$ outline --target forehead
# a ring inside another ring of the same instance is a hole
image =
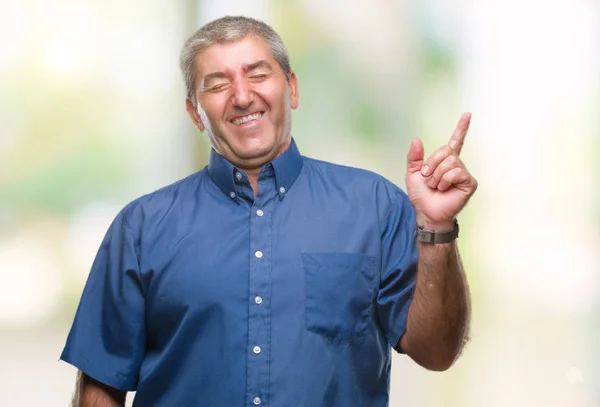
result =
[[[247,36],[240,40],[221,44],[213,44],[197,56],[195,61],[198,78],[214,72],[234,72],[240,70],[246,65],[262,60],[266,60],[274,67],[277,65],[266,42],[260,38],[255,36]]]

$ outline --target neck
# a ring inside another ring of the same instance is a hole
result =
[[[257,181],[261,170],[267,163],[274,160],[280,156],[288,149],[291,144],[291,136],[289,140],[285,145],[279,152],[276,156],[268,160],[267,162],[263,163],[259,167],[254,166],[250,168],[242,166],[237,166],[247,174],[250,183],[254,193],[255,198],[258,193],[258,185]]]
[[[245,171],[248,177],[249,181],[254,193],[254,197],[256,197],[258,193],[258,186],[257,181],[260,173],[260,169],[254,169],[256,170]]]

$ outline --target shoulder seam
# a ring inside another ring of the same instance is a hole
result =
[[[384,223],[388,218],[392,210],[397,203],[402,199],[402,195],[401,190],[397,187],[396,186],[395,191],[396,197],[388,209],[385,215],[382,219]],[[382,229],[382,225],[380,222],[380,234],[381,236]]]

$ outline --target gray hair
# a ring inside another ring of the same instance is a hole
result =
[[[180,54],[180,66],[184,79],[188,97],[195,106],[197,102],[195,94],[195,60],[198,54],[214,44],[221,44],[240,40],[249,35],[255,35],[263,40],[270,48],[273,58],[277,61],[284,73],[288,82],[291,74],[291,68],[288,53],[280,36],[267,24],[252,18],[241,16],[225,16],[206,24],[196,31],[186,42]]]

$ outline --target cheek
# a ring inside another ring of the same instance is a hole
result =
[[[223,95],[220,94],[216,95],[209,95],[202,100],[202,107],[208,119],[212,122],[218,121],[218,118],[222,117],[224,109],[226,99]]]
[[[278,116],[283,114],[285,110],[286,102],[287,104],[285,89],[283,92],[280,90],[266,89],[264,90],[257,90],[257,92],[266,103],[272,112]]]

